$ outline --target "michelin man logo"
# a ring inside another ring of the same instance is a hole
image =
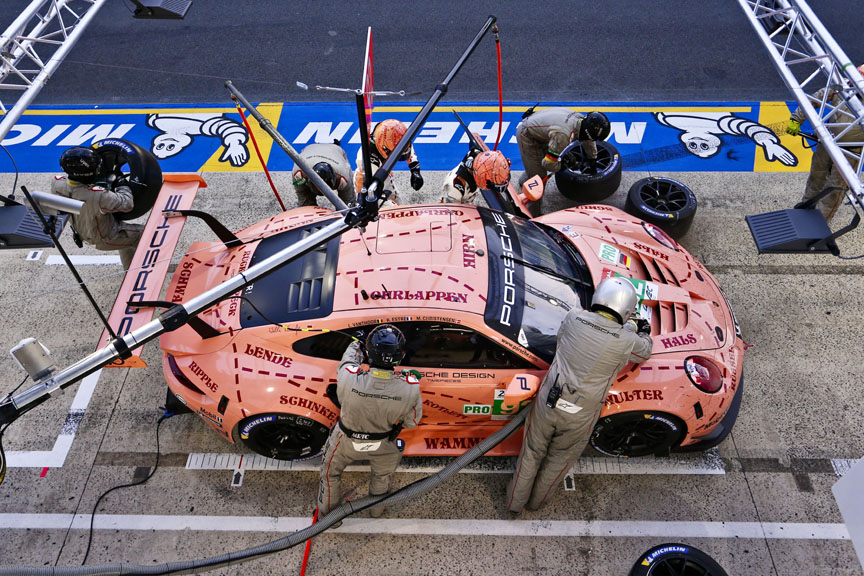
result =
[[[219,138],[225,150],[219,159],[222,163],[228,161],[234,167],[244,166],[250,157],[247,148],[248,135],[242,124],[219,113],[157,113],[148,115],[147,125],[162,132],[152,140],[151,152],[159,159],[165,159],[176,155],[190,145],[196,136],[210,136]]]
[[[709,158],[715,156],[722,146],[722,139],[717,135],[744,136],[762,148],[767,161],[778,161],[787,166],[795,166],[799,163],[797,157],[780,143],[779,139],[769,128],[747,119],[725,112],[679,113],[668,113],[661,112],[653,114],[660,124],[682,131],[679,137],[688,152],[702,158]]]

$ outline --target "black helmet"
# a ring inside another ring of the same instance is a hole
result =
[[[405,337],[399,329],[390,324],[382,324],[375,327],[367,336],[366,345],[370,366],[379,368],[390,369],[400,363],[405,354]]]
[[[94,182],[99,173],[99,169],[101,165],[101,158],[93,149],[85,147],[74,147],[68,149],[63,152],[60,158],[60,166],[70,179],[87,184]]]
[[[590,112],[581,122],[579,134],[578,136],[580,140],[586,140],[599,141],[604,140],[609,136],[611,129],[610,123],[607,117],[602,112]]]
[[[338,179],[331,165],[325,162],[319,162],[313,166],[313,171],[318,174],[321,178],[331,189],[336,190],[338,183]]]

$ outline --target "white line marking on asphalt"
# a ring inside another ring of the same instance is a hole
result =
[[[835,473],[838,477],[843,476],[844,473],[850,469],[856,464],[858,463],[859,459],[832,459],[831,463]]]
[[[101,374],[100,370],[84,378],[79,385],[63,427],[51,451],[10,451],[6,453],[8,467],[53,468],[62,467],[73,443],[80,422],[91,399]]]
[[[636,459],[601,457],[584,457],[578,459],[565,480],[565,488],[572,489],[574,476],[600,474],[712,475],[725,474],[725,468],[717,450],[713,449],[702,454],[689,457],[654,458],[650,457]],[[300,461],[282,461],[272,459],[256,454],[200,453],[190,453],[187,458],[186,470],[258,470],[273,471],[320,472],[321,456]],[[444,458],[422,458],[414,459],[407,457],[396,470],[401,473],[432,474],[441,471],[447,463]],[[510,474],[514,472],[513,459],[496,458],[480,460],[459,472],[463,473]],[[347,467],[346,472],[366,472],[370,470],[369,464],[354,464]]]
[[[39,250],[34,250],[29,252],[25,258],[26,261],[36,261],[40,259],[43,253],[43,251]]]
[[[365,534],[551,537],[638,537],[671,538],[726,538],[826,540],[849,540],[849,534],[844,524],[820,523],[701,522],[697,521],[597,521],[515,520],[476,519],[468,520],[443,519],[348,519],[334,532]],[[93,527],[98,530],[175,531],[190,530],[209,532],[292,532],[309,526],[312,520],[307,517],[199,516],[149,515],[118,515],[96,514]],[[89,530],[90,515],[48,514],[8,514],[0,514],[0,529],[66,529]]]
[[[69,257],[72,263],[77,266],[90,265],[120,265],[121,261],[120,257],[116,255],[70,255]],[[45,265],[53,266],[56,265],[66,265],[61,255],[49,255],[46,259]]]

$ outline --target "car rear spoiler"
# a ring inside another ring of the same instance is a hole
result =
[[[138,302],[152,302],[158,300],[182,231],[187,219],[185,215],[168,215],[164,213],[190,209],[199,189],[208,186],[198,174],[165,174],[162,188],[149,216],[130,267],[126,274],[108,320],[119,338],[152,320],[155,308],[151,306],[134,306]],[[143,346],[132,350],[132,356],[124,360],[118,360],[105,367],[146,367],[147,365],[140,356]],[[97,351],[112,339],[104,329],[97,345]]]

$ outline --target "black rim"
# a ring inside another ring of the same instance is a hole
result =
[[[608,148],[598,145],[597,152],[596,167],[589,167],[584,165],[585,157],[581,145],[575,145],[567,154],[562,157],[562,161],[565,167],[571,170],[587,174],[595,174],[604,172],[613,164],[613,156]]]
[[[123,155],[111,152],[102,153],[102,159],[103,163],[101,171],[105,177],[112,175],[117,179],[122,177],[128,180],[131,175],[131,169],[128,165],[128,159]],[[121,169],[126,165],[130,172],[125,172]]]
[[[280,454],[289,454],[294,455],[299,451],[310,445],[315,437],[309,428],[302,428],[290,422],[278,421],[260,425],[254,429],[254,440],[262,449],[273,457]]]
[[[649,572],[649,576],[712,576],[716,573],[690,558],[669,558],[658,561]]]
[[[642,186],[639,192],[642,202],[650,208],[656,211],[666,213],[674,213],[683,209],[687,204],[688,198],[684,190],[678,185],[672,182],[659,180],[649,182]]]
[[[639,418],[620,422],[605,427],[602,432],[595,439],[594,445],[603,452],[622,455],[646,455],[670,446],[675,442],[678,436],[678,432],[669,428],[668,424],[658,420],[649,418]]]

